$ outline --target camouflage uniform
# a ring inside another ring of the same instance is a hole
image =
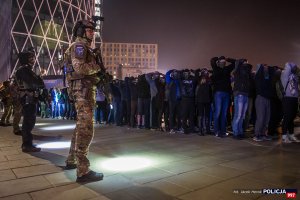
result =
[[[2,101],[4,105],[4,112],[1,118],[1,122],[0,120],[1,125],[8,125],[10,124],[9,121],[12,114],[12,99],[10,86],[8,81],[5,81],[4,85],[3,83],[4,89],[0,91],[2,92],[0,93]]]
[[[93,118],[93,109],[95,105],[95,100],[96,84],[100,81],[98,75],[96,75],[100,70],[100,66],[96,62],[96,58],[91,48],[90,47],[90,43],[84,38],[78,37],[75,41],[69,48],[66,52],[65,58],[71,59],[67,62],[72,64],[74,71],[67,74],[67,79],[69,86],[69,92],[70,98],[74,98],[77,115],[76,127],[72,137],[71,145],[69,155],[66,161],[66,164],[77,164],[77,176],[79,177],[87,174],[90,170],[89,168],[90,164],[87,156],[92,139],[94,135]]]
[[[19,88],[15,80],[11,86],[12,95],[13,113],[13,133],[15,134],[19,134],[21,130],[19,125],[22,115],[22,107],[20,99]]]

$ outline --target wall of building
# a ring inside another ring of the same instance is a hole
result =
[[[44,1],[36,0],[25,0],[21,1],[17,0],[13,0],[12,21],[12,36],[11,34],[13,51],[12,58],[12,67],[11,72],[13,73],[18,65],[17,53],[24,50],[32,46],[36,49],[37,61],[35,65],[35,72],[39,74],[52,75],[58,75],[62,73],[61,66],[62,62],[61,62],[63,53],[72,42],[72,29],[77,20],[91,18],[95,11],[94,6],[95,0],[80,0],[76,1],[66,0],[42,0]],[[4,0],[8,2],[12,0]]]
[[[136,76],[145,73],[150,72],[157,71],[158,65],[158,44],[149,44],[127,43],[112,43],[104,42],[102,46],[102,50],[103,60],[105,66],[110,73],[117,78],[128,76]],[[122,72],[120,72],[119,66],[122,66]]]
[[[11,63],[10,61],[11,57],[11,39],[10,35],[11,19],[11,15],[12,1],[10,0],[1,0],[0,13],[0,21],[1,25],[0,26],[0,47],[1,51],[0,62],[0,82],[4,81],[8,79],[10,75]]]

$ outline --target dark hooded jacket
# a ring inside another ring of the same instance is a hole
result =
[[[217,66],[216,62],[218,59],[219,58],[215,57],[211,59],[211,66],[213,70],[212,80],[214,93],[218,91],[231,93],[232,92],[231,83],[231,73],[235,66],[235,60],[233,59],[228,59],[226,60],[232,64],[230,64],[222,68]]]
[[[272,83],[273,71],[271,67],[268,67],[268,68],[265,74],[264,69],[264,68],[262,64],[258,64],[258,69],[256,73],[255,78],[256,94],[266,98],[269,99],[271,98],[272,94]]]
[[[233,95],[243,95],[248,96],[251,88],[250,83],[251,85],[251,73],[252,65],[246,63],[242,63],[241,59],[240,60],[236,61],[236,64],[235,69],[233,73],[234,79]]]

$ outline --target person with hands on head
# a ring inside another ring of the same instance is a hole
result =
[[[227,110],[230,102],[230,96],[232,92],[231,83],[231,73],[235,66],[235,59],[230,58],[226,58],[223,56],[218,57],[211,58],[212,75],[212,79],[214,98],[214,130],[215,136],[220,138],[225,137],[226,133]]]

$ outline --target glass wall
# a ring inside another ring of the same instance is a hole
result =
[[[30,47],[34,47],[38,58],[34,69],[36,73],[44,75],[58,75],[62,73],[61,69],[63,52],[65,51],[72,42],[72,28],[77,20],[90,18],[95,13],[94,0],[13,0],[12,19],[12,68],[12,73],[14,72],[18,65],[17,53],[27,49]]]

